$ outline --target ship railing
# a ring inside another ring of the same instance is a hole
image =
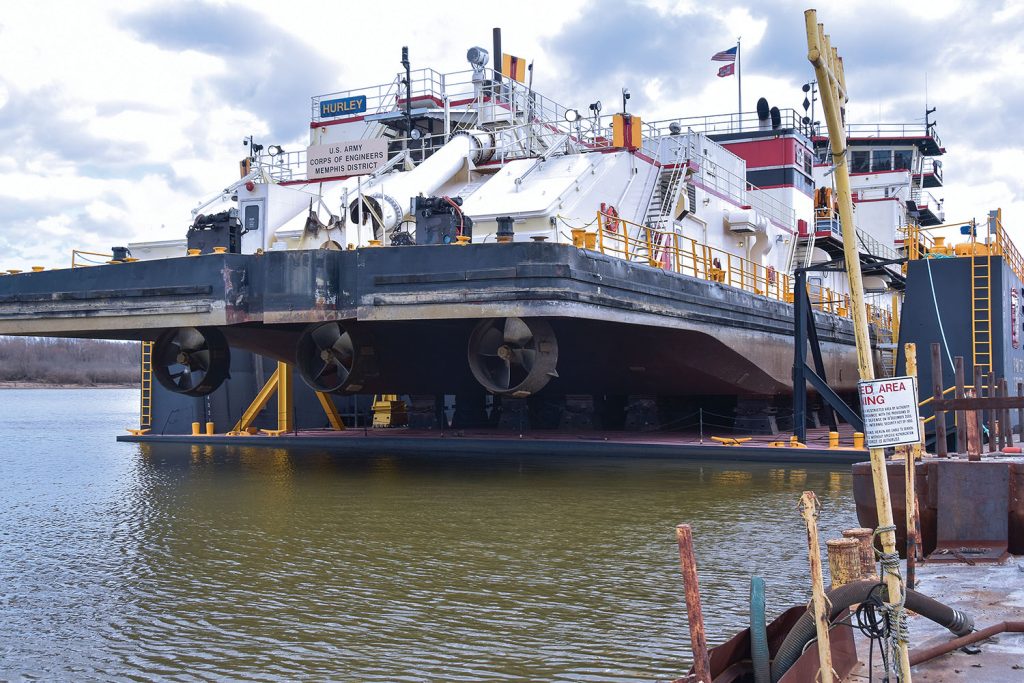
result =
[[[85,267],[99,265],[104,265],[110,262],[113,258],[112,253],[95,252],[77,249],[73,249],[71,257],[71,268]]]
[[[677,124],[683,128],[710,135],[757,131],[761,129],[762,123],[755,112],[734,113],[662,120],[651,122],[656,135],[667,135],[671,133],[670,126]],[[794,108],[780,109],[780,129],[796,129],[802,131],[805,127],[802,123],[802,117]]]
[[[894,260],[900,258],[896,248],[885,245],[871,234],[857,228],[856,233],[860,249],[869,254],[889,260]]]
[[[1024,281],[1024,259],[1002,224],[1001,215],[1001,209],[990,212],[989,216],[990,248],[990,253],[1001,255],[1014,272],[1018,278]]]
[[[709,190],[714,194],[723,195],[729,200],[741,206],[748,206],[770,220],[794,232],[796,225],[796,212],[785,203],[761,191],[758,187],[706,158],[701,158],[695,179],[705,190]]]
[[[901,236],[903,249],[905,249],[908,260],[917,260],[930,253],[934,248],[936,243],[931,234],[927,231],[923,230],[919,224],[915,222],[911,222],[904,226],[898,228],[898,234]]]
[[[855,123],[846,125],[847,134],[851,138],[914,138],[929,137],[933,139],[937,146],[941,147],[941,142],[934,128],[930,129],[920,123],[887,123],[859,124]]]
[[[596,248],[603,254],[676,273],[735,287],[771,299],[792,303],[794,279],[789,275],[719,248],[710,246],[674,231],[661,230],[629,221],[599,210],[596,215],[597,227]],[[813,307],[825,312],[852,319],[852,304],[850,296],[823,285],[808,285],[808,293]],[[868,321],[882,330],[891,330],[893,323],[891,310],[878,304],[865,303]]]
[[[943,176],[942,161],[931,157],[926,157],[921,160],[922,162],[920,173],[912,173],[912,180],[917,182],[921,175],[932,175],[941,185],[943,181]]]

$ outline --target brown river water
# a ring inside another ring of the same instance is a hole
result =
[[[0,680],[663,681],[683,673],[690,662],[673,525],[688,521],[694,528],[709,640],[714,644],[747,624],[750,575],[767,578],[769,617],[808,599],[806,541],[796,504],[803,489],[815,490],[822,502],[822,539],[855,525],[849,467],[798,467],[643,459],[538,457],[357,455],[244,447],[143,446],[113,442],[136,419],[137,393],[129,390],[24,390],[0,391],[0,633]]]

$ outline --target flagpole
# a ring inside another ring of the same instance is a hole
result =
[[[742,89],[741,60],[740,37],[737,40],[736,66],[738,90],[738,130],[742,130]]]

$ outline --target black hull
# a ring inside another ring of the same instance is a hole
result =
[[[167,328],[211,326],[221,329],[232,347],[289,362],[294,361],[298,337],[312,322],[342,320],[373,345],[374,367],[357,390],[361,393],[445,394],[481,390],[466,364],[467,344],[472,327],[483,317],[540,317],[549,321],[559,341],[557,375],[543,391],[559,394],[617,394],[775,396],[792,394],[792,305],[734,287],[682,275],[564,245],[534,243],[459,246],[372,248],[349,251],[285,251],[254,255],[223,254],[34,273],[0,278],[0,334],[152,340]],[[857,383],[852,325],[846,318],[815,313],[830,383],[839,391],[851,391]]]

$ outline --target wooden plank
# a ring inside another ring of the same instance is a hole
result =
[[[1024,407],[1024,397],[1007,396],[997,396],[991,397],[970,397],[962,399],[944,399],[932,402],[937,412],[943,411],[966,410],[964,411],[985,410],[994,412],[1005,409],[1019,409]]]
[[[944,394],[942,362],[940,345],[936,343],[931,343],[931,365],[933,385],[933,407],[935,418],[934,422],[936,435],[936,452],[939,457],[948,457],[945,415],[946,408],[940,406]]]
[[[956,442],[957,453],[961,454],[966,452],[966,442],[967,438],[966,429],[966,412],[959,409],[956,413]],[[954,360],[955,376],[955,398],[960,399],[965,398],[964,388],[965,376],[963,356],[956,356]]]

